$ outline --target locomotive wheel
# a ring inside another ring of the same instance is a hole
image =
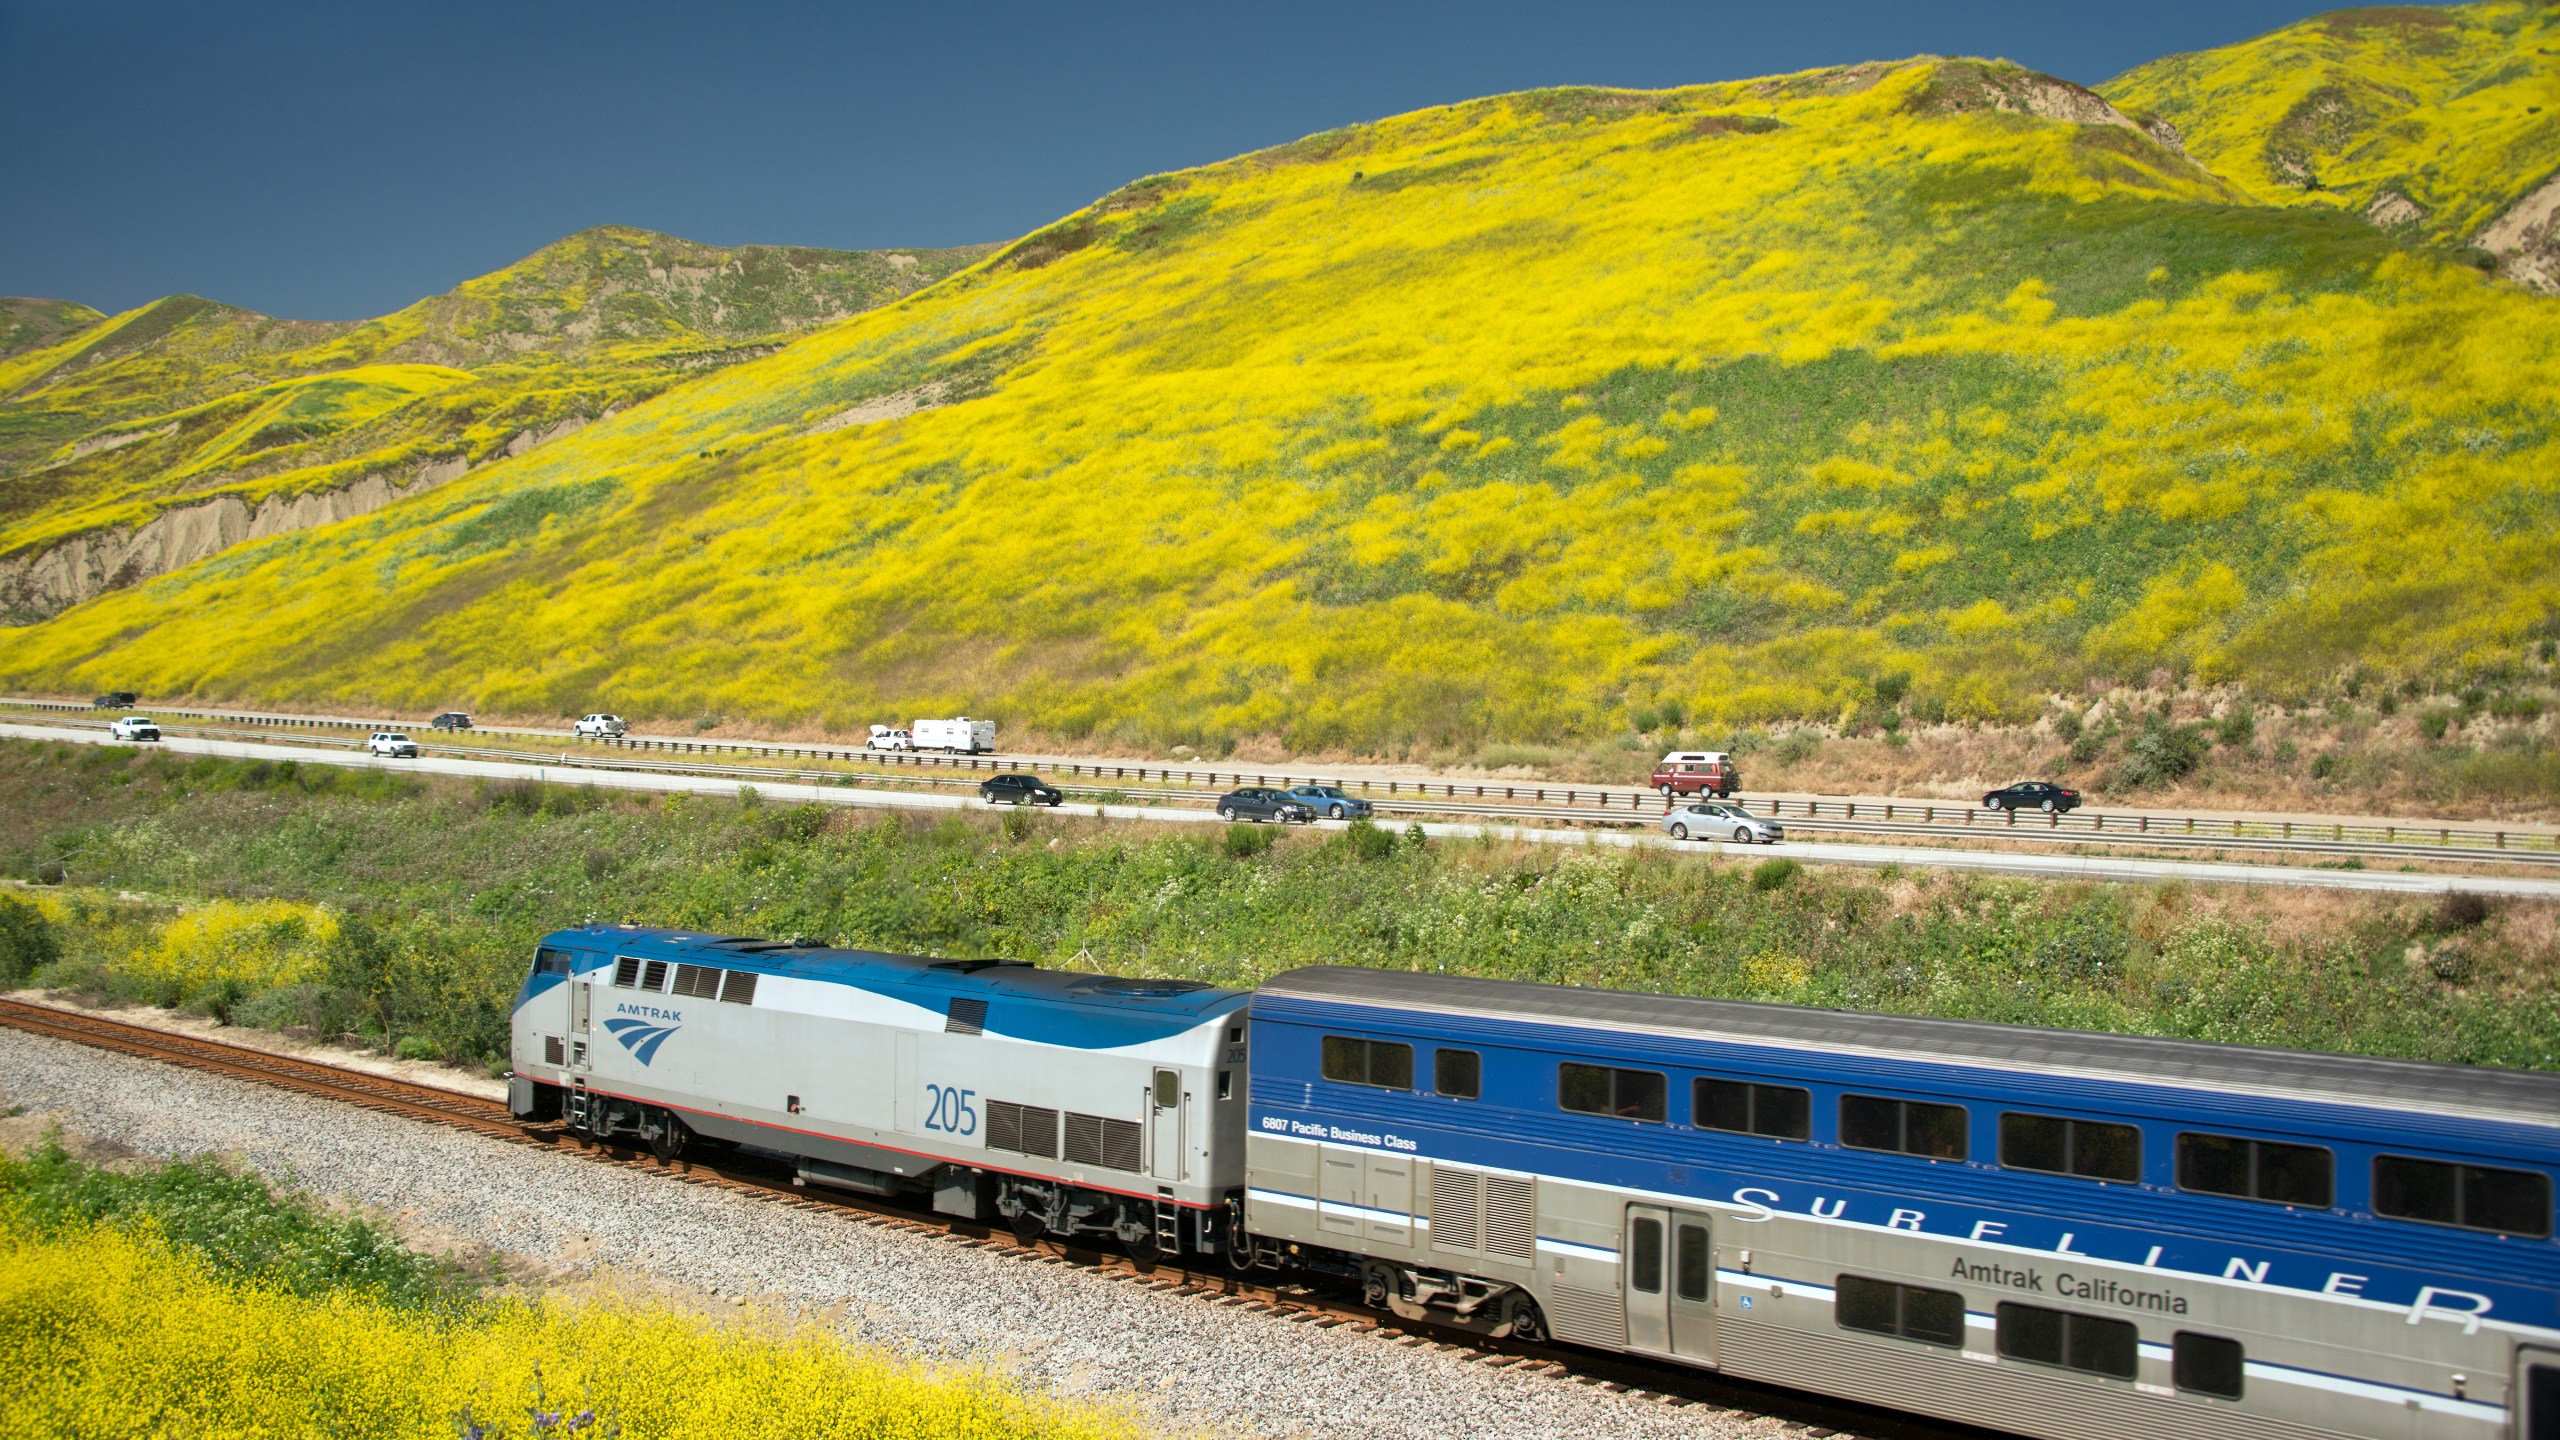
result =
[[[680,1120],[670,1113],[662,1111],[657,1115],[658,1123],[649,1130],[647,1137],[651,1151],[659,1161],[672,1161],[684,1152],[690,1133]]]
[[[1020,1243],[1029,1245],[1045,1234],[1048,1227],[1043,1219],[1027,1210],[1023,1210],[1010,1217],[1009,1224],[1013,1234]]]
[[[1372,1309],[1387,1310],[1389,1299],[1394,1290],[1394,1281],[1391,1271],[1384,1265],[1373,1261],[1363,1266],[1362,1303]]]
[[[1514,1294],[1505,1301],[1503,1313],[1509,1327],[1509,1338],[1527,1344],[1541,1344],[1549,1338],[1539,1309],[1534,1299],[1525,1294]]]

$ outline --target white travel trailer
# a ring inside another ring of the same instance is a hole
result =
[[[957,717],[949,719],[916,719],[911,727],[912,747],[919,750],[939,750],[970,754],[990,752],[994,749],[996,722]]]

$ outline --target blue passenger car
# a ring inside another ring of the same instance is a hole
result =
[[[2553,1238],[2553,1186],[2560,1167],[2560,1076],[1326,966],[1278,975],[1255,994],[1246,1216],[1267,1261],[1291,1258],[1358,1274],[1373,1299],[1416,1317],[1638,1353],[2050,1438],[2419,1436],[2560,1440],[2560,1246]]]
[[[1197,983],[1047,972],[1018,961],[936,959],[626,926],[590,926],[546,935],[514,1007],[511,1106],[523,1118],[559,1117],[585,1133],[645,1142],[667,1157],[705,1140],[747,1145],[793,1158],[801,1181],[881,1195],[911,1194],[959,1217],[1008,1221],[1019,1235],[1109,1235],[1136,1249],[1212,1250],[1226,1243],[1241,1179],[1245,996]]]

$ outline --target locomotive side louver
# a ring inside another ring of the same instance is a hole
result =
[[[1430,1196],[1430,1242],[1435,1248],[1468,1251],[1479,1249],[1479,1209],[1483,1176],[1475,1172],[1444,1166],[1434,1166]]]
[[[1484,1250],[1489,1254],[1507,1257],[1526,1263],[1534,1259],[1536,1232],[1534,1179],[1528,1177],[1488,1175],[1484,1179]]]
[[[987,1104],[987,1143],[990,1149],[1001,1150],[1042,1158],[1055,1158],[1058,1151],[1059,1113],[1053,1109],[1021,1105],[1011,1102],[989,1100]]]
[[[1065,1115],[1065,1162],[1134,1173],[1141,1171],[1143,1157],[1142,1126],[1135,1122],[1070,1112]]]
[[[983,1035],[989,1002],[982,998],[969,998],[955,997],[949,1001],[946,1018],[946,1034]]]

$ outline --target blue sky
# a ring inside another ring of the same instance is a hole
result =
[[[1561,83],[1656,87],[1926,52],[1997,55],[2090,85],[2153,56],[2241,40],[2317,9],[2303,0],[2157,0],[2149,5],[1829,3],[1338,3],[864,5],[442,0],[435,4],[121,3],[117,0],[0,0],[0,293],[71,298],[111,311],[182,291],[301,319],[383,314],[592,224],[632,224],[717,244],[764,242],[859,248],[956,244],[1016,237],[1135,176],[1202,163],[1340,125],[1479,95]]]

